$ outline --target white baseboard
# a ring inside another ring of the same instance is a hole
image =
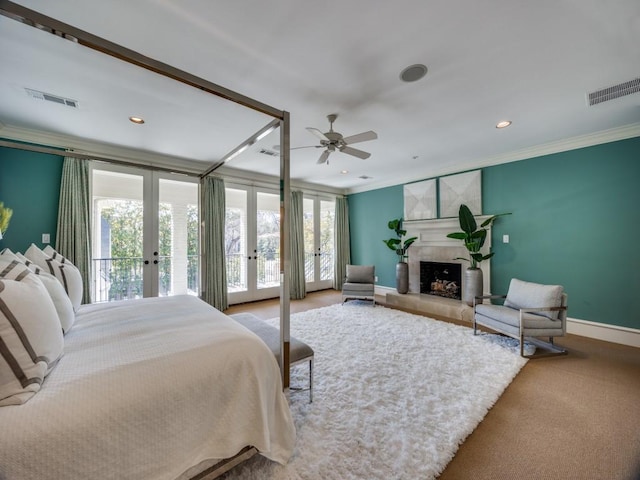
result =
[[[640,329],[636,329],[632,328],[600,323],[572,318],[567,318],[567,333],[571,334],[624,345],[640,348]],[[394,293],[398,291],[395,288],[382,286],[375,286],[375,294],[384,296],[388,293]]]
[[[599,323],[579,319],[567,318],[567,333],[630,346],[640,348],[640,329],[636,329],[614,325]]]

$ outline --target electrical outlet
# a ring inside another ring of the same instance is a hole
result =
[[[42,236],[42,243],[45,244],[49,244],[50,242],[50,234],[48,233],[43,233]]]
[[[503,237],[503,243],[507,244],[507,242],[508,244],[510,239],[508,234],[504,234]]]

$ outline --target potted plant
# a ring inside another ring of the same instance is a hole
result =
[[[403,218],[390,220],[387,227],[395,232],[395,238],[391,238],[383,241],[389,249],[393,250],[398,256],[398,262],[396,266],[396,286],[398,293],[404,294],[408,292],[408,263],[404,260],[408,259],[408,248],[413,244],[417,237],[406,238],[403,242],[403,238],[408,232],[402,228]]]
[[[446,237],[462,240],[469,253],[469,258],[457,257],[456,259],[468,261],[470,264],[465,273],[465,288],[463,292],[463,300],[469,305],[473,305],[474,297],[483,294],[483,279],[482,270],[478,267],[481,262],[492,257],[494,253],[483,254],[481,250],[485,243],[487,235],[487,227],[490,227],[498,217],[511,214],[509,213],[503,213],[492,216],[484,221],[478,229],[477,223],[470,209],[465,204],[461,204],[459,210],[459,221],[462,232],[457,232],[449,233]]]
[[[4,207],[3,202],[0,202],[0,239],[4,238],[3,237],[3,232],[6,232],[13,212],[11,209]]]

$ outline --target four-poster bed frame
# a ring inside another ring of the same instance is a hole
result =
[[[156,60],[60,21],[7,0],[0,0],[0,14],[36,28],[56,35],[128,63],[148,70],[258,112],[265,114],[274,119],[197,176],[202,182],[205,177],[275,129],[280,127],[280,178],[279,182],[280,200],[280,348],[279,364],[283,387],[287,392],[289,387],[290,309],[289,293],[290,271],[290,240],[289,236],[290,222],[290,118],[288,112],[280,110],[174,67]],[[248,446],[232,458],[219,463],[193,477],[200,480],[214,478],[258,452],[253,446]],[[59,155],[64,152],[54,148],[0,140],[1,146]],[[67,156],[123,164],[133,164],[140,168],[145,166],[111,158],[70,151],[63,154]],[[146,166],[153,169],[195,175],[191,172],[167,168]],[[212,268],[202,262],[202,268]],[[201,275],[205,280],[207,275]]]

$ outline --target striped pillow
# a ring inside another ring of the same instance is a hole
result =
[[[18,253],[14,256],[27,266],[34,273],[39,277],[47,290],[55,306],[60,322],[64,334],[68,333],[75,321],[75,313],[70,299],[60,282],[52,275],[46,272],[22,255]]]
[[[62,356],[64,343],[62,331],[54,305],[46,289],[39,278],[24,265],[13,261],[0,272],[0,406],[23,404],[40,390],[43,380]]]
[[[82,278],[78,269],[70,263],[62,263],[50,257],[34,244],[32,244],[23,255],[28,259],[48,273],[54,276],[61,283],[70,299],[75,312],[81,304],[83,291]]]

